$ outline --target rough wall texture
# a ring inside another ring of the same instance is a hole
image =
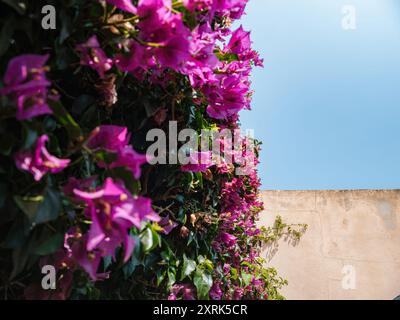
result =
[[[282,216],[287,223],[307,223],[310,228],[296,247],[284,240],[279,241],[279,250],[274,254],[269,247],[264,252],[271,266],[277,267],[280,274],[289,281],[289,286],[282,291],[288,299],[393,299],[400,294],[400,191],[391,190],[383,191],[369,191],[264,191],[262,195],[265,205],[265,211],[261,216],[260,224],[271,227],[277,214]]]

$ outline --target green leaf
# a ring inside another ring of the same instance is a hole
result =
[[[42,256],[49,255],[55,252],[62,246],[64,239],[64,235],[60,233],[57,233],[46,240],[37,247],[36,248],[33,253]]]
[[[37,212],[40,204],[43,200],[43,196],[31,197],[26,197],[14,196],[14,200],[17,205],[24,213],[28,218],[30,221],[34,221]]]
[[[250,284],[253,277],[253,275],[251,274],[246,273],[242,273],[242,278],[245,285],[246,286],[248,286]]]
[[[94,154],[97,161],[100,161],[105,163],[110,164],[116,161],[117,159],[117,155],[114,153],[110,153],[104,150],[99,150]],[[126,174],[125,170],[124,172],[118,172],[122,170],[116,170],[115,174],[119,174],[121,176],[117,178],[121,178]],[[118,169],[125,169],[123,168],[115,168]]]
[[[183,207],[180,207],[178,212],[177,219],[178,221],[184,225],[186,224],[187,220],[187,216]]]
[[[238,278],[238,272],[236,268],[231,268],[231,277],[233,280],[237,280]]]
[[[161,238],[157,231],[152,228],[151,228],[153,239],[154,247],[152,249],[156,247],[160,247],[161,245]]]
[[[197,269],[194,278],[194,283],[196,287],[197,291],[198,299],[203,300],[208,300],[209,298],[209,292],[213,284],[212,276],[208,273],[204,272],[203,270]]]
[[[103,266],[104,270],[108,270],[107,269],[112,263],[113,257],[111,256],[107,256],[103,258]]]
[[[115,168],[111,170],[111,174],[113,178],[123,180],[124,184],[129,191],[134,194],[139,194],[141,190],[141,186],[140,181],[136,180],[130,170],[120,167],[122,168]],[[104,160],[107,162],[107,159]]]
[[[61,198],[59,192],[52,188],[48,188],[44,195],[40,195],[35,197],[25,197],[15,196],[14,199],[19,208],[22,210],[32,223],[39,224],[55,220],[58,217],[61,210]]]
[[[198,172],[194,174],[195,177],[199,184],[199,186],[202,190],[203,188],[203,174],[200,172]]]
[[[163,281],[165,278],[166,272],[161,270],[162,269],[157,269],[156,272],[157,282],[157,286],[161,286],[160,285]]]
[[[36,130],[32,130],[32,129],[26,126],[24,126],[23,129],[24,143],[22,148],[24,149],[28,149],[32,147],[37,140],[38,136],[38,134]]]
[[[214,52],[217,57],[220,61],[228,61],[226,62],[238,61],[239,59],[238,55],[233,53],[224,53],[218,50],[219,51]]]
[[[212,261],[208,259],[204,259],[201,263],[201,266],[202,268],[207,270],[211,272],[212,270],[213,272],[214,267]]]
[[[38,224],[48,222],[57,219],[61,210],[61,200],[60,193],[54,189],[48,188],[43,202],[40,205],[37,212],[35,217],[34,222]]]
[[[0,57],[4,55],[7,51],[9,49],[16,25],[16,20],[13,16],[7,20],[4,24],[1,31],[0,36]]]
[[[135,243],[136,243],[134,251],[131,258],[130,259],[127,264],[123,267],[123,271],[125,278],[126,279],[131,276],[138,266],[141,265],[141,262],[138,257],[139,257],[141,248],[141,244],[138,238],[136,236],[135,239]]]
[[[29,251],[24,245],[23,247],[19,247],[13,250],[12,255],[13,268],[11,274],[9,278],[11,280],[14,278],[23,271],[26,265],[29,258]]]
[[[80,127],[70,114],[59,101],[49,101],[49,105],[50,105],[53,111],[54,115],[57,119],[60,124],[65,127],[69,135],[72,140],[75,140],[82,135],[82,131]]]
[[[18,247],[13,250],[12,255],[13,267],[9,280],[13,279],[25,269],[30,259],[32,263],[32,255],[31,257],[32,248],[36,245],[36,241],[35,240],[31,238],[29,242],[29,238],[23,245]]]
[[[161,245],[161,238],[159,234],[150,226],[144,230],[144,231],[141,236],[141,242],[143,246],[143,251],[148,252]]]
[[[172,268],[169,268],[167,274],[168,272],[168,285],[167,283],[168,288],[171,288],[176,282],[176,270]]]
[[[203,255],[199,255],[197,258],[199,264],[200,264],[204,263],[206,259],[205,258]]]
[[[196,262],[193,260],[187,258],[185,254],[183,257],[183,259],[184,259],[182,268],[181,279],[180,279],[181,281],[185,278],[189,276],[195,271],[196,267]]]
[[[182,195],[178,194],[176,197],[176,200],[181,203],[183,204],[185,201],[185,197]]]
[[[26,241],[27,241],[29,235],[27,231],[26,233],[25,226],[25,220],[26,218],[22,216],[19,216],[13,223],[9,231],[5,240],[2,244],[2,247],[5,248],[10,249],[14,249],[23,246]]]
[[[141,242],[143,246],[143,250],[146,252],[150,251],[154,246],[154,242],[152,230],[150,228],[146,228],[142,234],[141,237]]]

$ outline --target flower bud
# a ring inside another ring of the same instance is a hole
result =
[[[183,226],[180,231],[180,236],[183,238],[187,238],[189,235],[189,229],[187,227]]]
[[[194,227],[195,222],[196,224],[197,218],[195,214],[191,214],[190,217],[190,222]]]

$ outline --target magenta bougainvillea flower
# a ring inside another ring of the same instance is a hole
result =
[[[100,252],[96,251],[92,252],[88,252],[86,243],[87,239],[85,237],[74,243],[72,247],[72,255],[74,259],[79,265],[83,270],[85,270],[90,277],[94,281],[105,279],[97,273],[101,260],[101,256]]]
[[[40,181],[44,175],[48,173],[48,172],[55,173],[61,172],[63,170],[69,165],[70,161],[69,159],[60,159],[50,154],[46,148],[46,144],[49,140],[48,135],[43,135],[38,138],[34,147],[30,150],[22,150],[16,153],[15,156],[16,166],[21,170],[27,171],[33,174],[35,180]]]
[[[251,49],[250,33],[245,31],[241,27],[231,34],[230,42],[223,48],[223,53],[237,56],[240,60],[229,62],[220,62],[217,58],[214,51],[216,41],[224,37],[222,30],[213,30],[208,23],[200,24],[191,32],[182,21],[182,15],[172,12],[171,1],[161,0],[140,0],[138,6],[137,14],[141,18],[138,24],[140,41],[130,41],[128,45],[129,53],[116,55],[116,63],[121,70],[130,72],[137,76],[139,70],[144,71],[158,67],[170,68],[183,73],[188,76],[194,88],[199,89],[206,97],[209,104],[206,112],[213,118],[223,120],[236,116],[241,109],[249,109],[251,100],[249,75],[252,67],[251,60],[257,65],[263,65],[257,53]],[[210,17],[217,13],[234,19],[240,18],[246,5],[247,1],[239,0],[184,0],[183,5],[190,10],[201,9],[209,10]]]
[[[43,258],[40,263],[42,265],[53,265],[56,269],[58,275],[61,274],[60,280],[57,283],[57,289],[59,292],[60,299],[64,300],[69,297],[69,293],[71,290],[73,277],[72,276],[74,271],[80,266],[89,276],[94,281],[103,280],[109,278],[109,273],[97,273],[102,257],[101,252],[97,250],[92,251],[88,251],[87,248],[88,235],[83,235],[80,229],[76,227],[71,227],[66,233],[64,237],[64,246],[61,248],[51,256]],[[31,294],[33,299],[38,299],[38,293],[42,295],[49,291],[41,288],[36,288],[33,285],[26,294]],[[34,288],[36,292],[32,292]]]
[[[216,41],[219,37],[219,33],[214,31],[211,27],[209,23],[207,23],[198,26],[192,31],[191,40],[190,52],[196,64],[201,67],[207,67],[213,70],[219,65],[219,61],[214,51]]]
[[[225,16],[229,16],[232,19],[240,19],[240,18],[243,14],[248,1],[249,0],[214,0],[213,3],[212,7],[212,11],[220,14]]]
[[[197,9],[200,10],[210,9],[213,2],[213,0],[183,0],[183,3],[186,8],[191,11],[193,11]]]
[[[106,0],[109,4],[113,5],[118,8],[127,12],[129,12],[133,14],[136,14],[137,10],[135,6],[133,5],[131,0]]]
[[[243,27],[241,25],[237,30],[233,32],[230,40],[228,44],[225,48],[225,51],[228,51],[235,54],[242,54],[252,49],[251,48],[250,32],[248,32],[244,31]]]
[[[139,179],[141,175],[141,166],[147,163],[147,159],[146,155],[139,154],[130,146],[126,146],[118,151],[116,160],[112,162],[109,166],[110,169],[124,167],[130,170],[135,178]]]
[[[189,40],[188,42],[189,33],[181,34],[180,35],[172,36],[168,39],[160,43],[159,47],[154,49],[154,53],[162,66],[178,70],[182,67],[185,61],[190,58],[189,49]]]
[[[139,26],[142,31],[142,35],[149,36],[154,38],[161,36],[155,34],[152,36],[151,34],[155,31],[162,31],[164,24],[168,22],[174,15],[172,12],[172,0],[140,0],[138,5],[138,9],[137,13],[141,20],[138,26]],[[167,34],[171,31],[165,30],[164,32]]]
[[[214,282],[209,294],[210,294],[210,298],[213,300],[221,300],[223,296],[223,292],[221,289],[221,281],[219,280],[214,281]]]
[[[210,10],[209,16],[212,17],[216,14],[218,14],[222,16],[226,16],[232,19],[239,19],[243,13],[248,0],[183,0],[183,4],[188,10],[193,11],[197,9],[200,10]]]
[[[109,177],[103,187],[97,189],[93,192],[89,192],[76,189],[74,191],[75,196],[86,203],[87,207],[85,213],[92,222],[88,235],[87,244],[87,250],[92,251],[96,249],[100,251],[102,256],[110,256],[114,257],[116,248],[124,244],[125,253],[124,258],[125,263],[130,258],[135,244],[134,240],[130,235],[128,230],[132,227],[141,228],[142,221],[159,221],[158,215],[153,212],[150,200],[142,197],[137,198],[133,198],[130,193],[122,184],[115,182]]]
[[[233,247],[236,243],[237,242],[237,238],[234,236],[226,232],[222,232],[219,237],[219,241],[226,245],[229,249],[229,247]]]
[[[185,62],[190,56],[190,43],[189,39],[191,35],[190,30],[183,24],[181,15],[172,13],[172,6],[171,1],[163,0],[141,0],[138,5],[137,14],[140,18],[138,25],[140,30],[139,34],[140,44],[131,40],[129,47],[130,52],[128,56],[119,54],[116,58],[117,65],[121,70],[133,72],[138,68],[146,70],[156,66],[156,61],[162,68],[171,68],[179,71],[183,66]]]
[[[86,272],[93,281],[103,280],[109,277],[108,273],[97,273],[102,257],[101,252],[97,250],[91,251],[87,251],[88,235],[82,235],[81,231],[77,228],[73,227],[65,234],[64,243],[64,248],[62,252],[64,253],[65,257],[74,262],[75,267],[70,270],[74,271],[78,265]]]
[[[118,54],[115,59],[117,65],[119,69],[125,72],[133,72],[138,69],[147,69],[148,66],[153,65],[150,50],[151,49],[144,46],[133,40],[134,41],[129,41],[127,46],[129,50],[129,54]]]
[[[166,215],[168,216],[162,218],[158,223],[161,228],[163,229],[162,232],[163,234],[167,235],[171,233],[178,225],[178,223],[177,223],[172,220],[171,220],[169,215]]]
[[[3,80],[4,80],[5,87],[0,90],[0,95],[10,95],[15,102],[17,107],[17,111],[16,118],[19,120],[26,120],[38,116],[46,114],[52,114],[52,111],[47,103],[48,97],[48,88],[51,84],[46,78],[46,69],[45,65],[49,55],[38,55],[28,54],[24,55],[18,56],[10,60]]]
[[[263,66],[263,60],[259,56],[258,52],[254,51],[251,47],[252,43],[251,39],[250,32],[245,31],[241,25],[239,28],[232,33],[231,38],[227,45],[224,48],[224,52],[232,53],[238,55],[239,59],[242,63],[242,68],[244,67],[247,69],[246,74],[252,69],[248,65],[248,61],[253,61],[256,66]]]
[[[184,300],[195,300],[195,290],[191,285],[185,284],[177,284],[173,286],[171,290],[171,294],[169,295],[168,300],[175,301],[173,300],[178,300],[178,298],[180,298]]]
[[[87,143],[87,147],[95,151],[100,150],[104,150],[112,152],[116,152],[128,145],[130,139],[130,135],[127,128],[118,126],[108,125],[103,125],[98,127],[92,132],[90,137]]]
[[[210,104],[207,109],[208,114],[212,117],[216,119],[226,119],[231,116],[235,115],[246,106],[247,102],[247,98],[246,94],[250,91],[247,83],[243,82],[242,77],[238,75],[222,76],[218,88],[219,89],[215,89],[214,94],[209,95],[209,100]]]
[[[213,166],[212,157],[212,152],[208,151],[210,152],[195,152],[191,153],[190,158],[190,163],[181,167],[182,172],[203,172],[207,171],[207,169]]]
[[[93,36],[87,40],[87,42],[80,44],[76,47],[76,50],[80,56],[81,61],[79,62],[83,65],[88,66],[97,71],[97,72],[101,78],[105,78],[105,73],[112,68],[113,60],[109,59],[101,47],[96,36]]]
[[[109,125],[105,125],[97,128],[93,131],[87,143],[87,147],[95,151],[104,150],[109,152],[115,155],[115,159],[110,163],[106,163],[102,161],[98,161],[98,165],[103,168],[111,168],[109,169],[124,167],[130,170],[135,178],[138,179],[141,174],[141,166],[147,162],[147,158],[146,155],[139,154],[133,149],[131,145],[128,145],[130,138],[127,128]]]
[[[95,186],[95,182],[97,181],[98,177],[99,176],[95,176],[85,179],[78,179],[74,177],[69,177],[67,184],[63,186],[62,190],[63,190],[64,194],[72,198],[74,197],[74,190],[80,188],[85,189],[89,189]]]

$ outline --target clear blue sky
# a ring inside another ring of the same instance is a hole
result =
[[[367,189],[400,188],[400,0],[250,0],[247,13],[242,22],[246,29],[251,29],[255,48],[260,51],[265,60],[265,68],[256,70],[253,77],[254,98],[252,112],[242,112],[242,127],[255,129],[256,137],[263,141],[260,171],[264,189]],[[342,5],[354,5],[356,9],[357,30],[342,30]]]

